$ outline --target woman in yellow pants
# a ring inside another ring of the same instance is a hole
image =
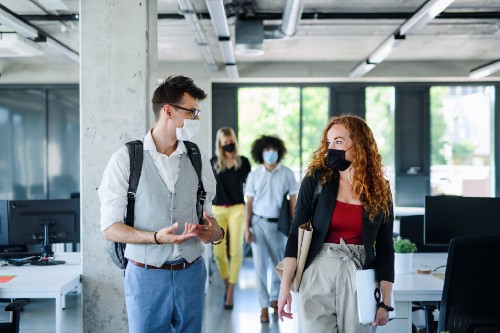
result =
[[[245,225],[244,216],[244,200],[243,189],[247,176],[251,170],[249,160],[245,157],[238,154],[238,143],[234,130],[228,127],[223,127],[218,130],[215,143],[216,151],[216,156],[212,158],[211,163],[217,183],[216,196],[212,202],[213,206],[213,212],[220,226],[229,232],[229,246],[230,264],[227,255],[227,237],[218,245],[213,248],[214,257],[221,277],[224,281],[226,290],[224,300],[224,309],[232,309],[234,300],[234,287],[237,282],[239,272],[243,258],[243,245]]]

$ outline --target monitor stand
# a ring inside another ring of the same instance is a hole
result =
[[[55,260],[50,258],[54,257],[54,253],[52,249],[52,244],[50,243],[49,234],[48,229],[49,231],[49,225],[53,223],[50,221],[44,221],[40,223],[44,226],[44,234],[42,246],[42,254],[39,260],[31,262],[29,263],[32,265],[44,266],[53,265],[64,264],[66,261]]]

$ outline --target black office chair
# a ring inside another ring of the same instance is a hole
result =
[[[500,266],[498,262],[500,255],[500,235],[495,236],[463,236],[454,238],[450,244],[439,316],[438,332],[447,331],[455,333],[477,333],[481,332],[500,333]]]
[[[448,246],[426,246],[424,243],[424,215],[413,215],[411,216],[402,216],[400,219],[400,237],[409,239],[416,244],[418,251],[416,252],[448,252]],[[423,310],[425,314],[426,332],[431,333],[435,332],[435,323],[433,313],[439,306],[439,302],[426,301],[424,302],[412,302],[412,309],[414,311]]]
[[[0,322],[0,332],[5,333],[19,333],[20,319],[20,313],[24,305],[28,303],[27,300],[17,300],[5,306],[5,311],[12,311],[12,322]]]

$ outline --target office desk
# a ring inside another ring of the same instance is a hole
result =
[[[448,253],[415,253],[413,259],[412,273],[408,274],[396,274],[393,287],[396,313],[396,318],[391,321],[384,327],[377,329],[378,333],[382,332],[385,333],[391,332],[398,333],[412,332],[412,301],[440,301],[441,299],[444,281],[430,274],[417,274],[417,267],[422,266],[426,266],[432,270],[441,265],[446,265]],[[437,271],[444,273],[444,267]]]
[[[0,267],[0,275],[16,275],[15,278],[6,283],[0,283],[0,298],[55,298],[56,333],[62,333],[62,310],[64,306],[64,297],[70,291],[80,286],[81,272],[81,253],[57,253],[54,257],[58,260],[63,260],[67,262],[61,265],[47,266],[34,266],[30,265],[18,266],[6,266]]]

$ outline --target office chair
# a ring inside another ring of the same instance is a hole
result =
[[[24,306],[24,305],[28,303],[27,300],[17,300],[5,306],[5,311],[12,311],[12,318],[11,322],[0,322],[0,332],[5,333],[19,333],[20,319],[20,312]]]
[[[409,239],[417,245],[417,252],[448,252],[448,246],[428,246],[424,245],[424,215],[413,215],[411,216],[402,216],[400,219],[400,237]],[[424,302],[412,302],[412,311],[424,310],[425,315],[426,333],[433,333],[435,324],[434,320],[433,313],[439,306],[439,302],[426,301]]]
[[[481,332],[496,333],[500,332],[500,285],[499,281],[500,269],[498,262],[500,255],[500,235],[495,236],[463,236],[454,238],[450,244],[441,303],[438,327],[438,332],[447,331],[455,333],[477,333]]]

